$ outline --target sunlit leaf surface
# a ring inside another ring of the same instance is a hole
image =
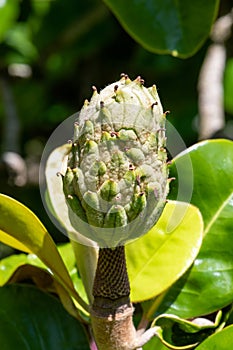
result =
[[[131,297],[132,301],[140,301],[149,299],[156,296],[161,293],[169,287],[189,268],[198,253],[202,241],[203,225],[202,219],[198,209],[185,203],[169,201],[167,204],[157,224],[144,236],[132,243],[126,246],[126,251],[128,271],[131,285]]]

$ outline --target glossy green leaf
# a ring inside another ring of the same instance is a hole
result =
[[[89,317],[85,314],[80,314],[77,309],[76,305],[70,294],[68,292],[54,277],[48,270],[32,265],[28,264],[24,264],[19,266],[14,272],[11,276],[7,283],[8,284],[25,282],[26,281],[30,281],[40,289],[58,296],[61,302],[68,313],[82,322],[89,322]]]
[[[163,344],[159,338],[154,336],[153,338],[148,341],[150,342],[148,342],[143,346],[143,350],[165,350],[169,349],[168,347]]]
[[[37,255],[41,260],[50,270],[54,275],[57,280],[77,301],[84,309],[87,309],[86,304],[75,291],[72,281],[61,257],[53,240],[45,228],[36,216],[26,207],[17,201],[7,196],[0,194],[0,210],[1,214],[0,219],[0,241],[3,238],[4,243],[8,243],[15,248],[19,248],[19,244],[23,244],[31,252]],[[16,242],[18,244],[12,244],[12,237]],[[9,236],[9,242],[7,239]]]
[[[12,255],[1,260],[0,263],[0,286],[2,286],[7,283],[7,282],[15,271],[19,267],[26,264],[31,264],[31,265],[45,268],[45,266],[36,256],[36,255],[31,254],[25,255],[27,254],[19,254],[15,255]]]
[[[233,100],[232,96],[233,86],[233,60],[232,58],[228,60],[226,64],[224,80],[224,100],[225,108],[227,112],[233,114]]]
[[[135,302],[149,299],[158,295],[164,291],[174,283],[190,266],[198,253],[202,242],[203,224],[200,213],[196,207],[180,202],[174,202],[170,201],[166,205],[164,210],[157,224],[145,235],[134,242],[126,246],[126,253],[128,270],[131,287],[131,300]]]
[[[200,343],[209,336],[223,327],[225,323],[225,317],[229,310],[224,311],[220,310],[217,314],[215,318],[215,322],[210,321],[209,319],[201,318],[196,319],[192,321],[188,321],[180,318],[174,315],[165,314],[157,317],[152,323],[152,327],[159,327],[157,330],[157,335],[164,345],[172,349],[176,350],[181,349],[179,350],[193,349]]]
[[[124,28],[137,42],[150,51],[161,54],[170,54],[184,58],[194,54],[208,37],[211,27],[217,13],[219,2],[218,0],[208,0],[203,2],[202,0],[190,1],[180,0],[176,1],[168,0],[143,0],[139,1],[135,0],[131,0],[127,1],[127,6],[124,0],[104,0]]]
[[[79,322],[68,314],[57,299],[47,294],[32,286],[20,285],[9,285],[0,288],[0,328],[1,350],[11,350],[9,349],[26,350],[30,349],[37,350],[45,349],[48,350],[57,350],[70,349],[88,350],[89,346],[83,329]]]
[[[176,199],[179,183],[189,186],[190,179],[186,177],[186,158],[190,157],[192,162],[194,178],[193,189],[193,193],[191,203],[199,207],[202,214],[205,226],[204,234],[205,235],[201,249],[192,267],[168,292],[158,312],[173,313],[181,317],[188,318],[210,313],[232,303],[233,299],[233,218],[233,142],[226,140],[212,140],[202,142],[190,148],[175,158],[170,169],[170,174],[178,179],[171,184],[170,198]],[[179,173],[176,172],[176,165],[179,169]]]
[[[71,274],[72,279],[75,286],[77,287],[79,286],[80,295],[87,301],[91,304],[93,301],[93,295],[92,293],[95,274],[97,264],[98,254],[98,249],[91,246],[87,246],[73,240],[71,240],[72,247],[76,258],[76,263],[79,275],[81,278],[77,280],[77,274]],[[85,288],[83,290],[82,286]],[[80,285],[80,281],[81,283],[82,285]]]
[[[7,282],[15,271],[21,266],[26,265],[30,265],[38,267],[45,269],[50,273],[50,269],[45,265],[42,262],[35,254],[14,254],[1,260],[0,261],[0,286],[2,286],[7,283]],[[74,252],[71,243],[66,243],[58,246],[58,250],[65,264],[73,283],[76,290],[83,299],[87,302],[87,297],[85,291],[82,281],[77,270],[76,262]]]
[[[224,329],[220,332],[216,333],[208,338],[195,349],[197,350],[229,350],[233,348],[233,326],[229,326]]]
[[[59,253],[60,253],[65,264],[69,272],[69,274],[71,278],[75,288],[78,292],[79,294],[82,298],[84,300],[88,303],[88,298],[85,290],[83,281],[80,276],[80,273],[77,268],[77,262],[75,256],[75,252],[71,243],[68,243],[58,246]],[[82,258],[84,259],[88,259],[87,253],[86,251],[86,255]],[[81,259],[81,256],[79,256],[79,259]]]
[[[9,235],[2,230],[0,228],[0,241],[5,244],[13,248],[17,249],[26,253],[31,253],[31,250],[25,245],[24,244],[13,237]],[[1,197],[0,199],[1,202]],[[0,195],[1,196],[1,193]]]
[[[42,262],[35,254],[14,254],[0,260],[0,286],[4,285],[5,283],[16,269],[21,265],[28,264],[46,269],[49,271],[49,268],[44,264]],[[66,267],[70,275],[75,268],[76,273],[77,271],[75,267],[76,263],[74,253],[72,248],[71,243],[66,243],[57,246],[59,252],[64,262]]]

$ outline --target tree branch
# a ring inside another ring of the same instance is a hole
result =
[[[199,139],[206,139],[211,137],[218,131],[225,127],[225,117],[223,101],[223,79],[226,57],[226,52],[225,43],[231,34],[231,27],[233,23],[233,9],[230,13],[218,19],[215,24],[212,30],[211,37],[213,44],[208,49],[200,72],[198,85],[199,97]]]

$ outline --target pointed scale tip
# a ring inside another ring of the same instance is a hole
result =
[[[94,86],[92,86],[93,93],[93,97],[94,96],[98,94],[97,88]]]
[[[124,79],[128,79],[128,75],[124,73],[122,73],[121,72],[120,77]]]
[[[125,82],[125,84],[127,84],[131,82],[131,80],[127,74],[123,73],[121,73],[120,77],[121,75],[121,79],[120,80]]]
[[[153,94],[154,93],[156,96],[157,92],[157,88],[155,84],[153,84],[151,88],[150,88]]]
[[[170,111],[168,110],[164,112],[164,117],[166,117],[169,113],[170,115]]]
[[[83,107],[87,107],[89,105],[89,101],[86,99],[85,99]]]
[[[138,76],[135,80],[135,81],[138,85],[143,86],[145,82],[145,80],[140,77],[142,76]]]
[[[92,92],[93,90],[92,97],[93,98],[94,98],[98,95],[98,91],[96,87],[94,86],[92,86]]]
[[[155,84],[153,85],[152,86],[148,88],[149,93],[150,93],[154,100],[157,100],[158,99],[158,95],[156,85]]]
[[[170,177],[172,178],[168,178],[168,183],[172,183],[171,182],[176,180],[176,178],[174,177]]]

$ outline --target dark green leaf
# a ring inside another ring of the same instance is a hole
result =
[[[14,283],[23,281],[26,279],[30,279],[39,287],[50,292],[52,291],[58,294],[65,308],[75,317],[77,317],[77,310],[72,305],[71,298],[64,289],[57,285],[56,281],[49,268],[45,266],[37,256],[33,254],[18,254],[16,255],[12,255],[0,261],[0,287],[5,284],[14,282]],[[58,249],[68,270],[76,290],[83,299],[87,301],[85,290],[81,279],[77,269],[74,253],[70,242],[59,246]]]
[[[201,46],[208,36],[213,22],[217,13],[219,2],[218,0],[207,0],[203,2],[202,0],[190,1],[180,0],[176,1],[168,0],[128,0],[127,3],[123,0],[103,0],[109,7],[118,19],[126,31],[138,42],[144,47],[150,51],[162,54],[170,54],[181,57],[187,57],[195,53]]]
[[[36,350],[88,350],[89,346],[83,329],[80,323],[69,315],[64,309],[57,299],[39,290],[32,286],[20,285],[9,285],[0,288],[0,328],[1,350],[10,350],[14,349],[21,350],[27,350],[31,349]]]
[[[232,325],[233,323],[233,303],[231,306],[231,309],[229,313],[229,316],[226,323],[228,325]]]
[[[187,157],[191,158],[193,169],[193,192],[191,203],[199,207],[205,223],[204,238],[202,246],[193,266],[168,292],[159,310],[162,314],[163,312],[175,314],[185,318],[188,318],[210,313],[233,302],[233,235],[233,162],[233,142],[226,140],[212,140],[202,142],[190,148],[186,151],[175,158],[170,169],[170,175],[175,176],[177,180],[171,185],[170,197],[175,199],[177,195],[177,191],[180,182],[184,187],[192,186],[192,180],[186,176],[186,171]],[[179,173],[175,170],[179,168]]]
[[[196,350],[229,350],[233,348],[233,326],[229,326],[222,330],[222,331],[215,334],[206,339],[205,341],[196,348]]]

